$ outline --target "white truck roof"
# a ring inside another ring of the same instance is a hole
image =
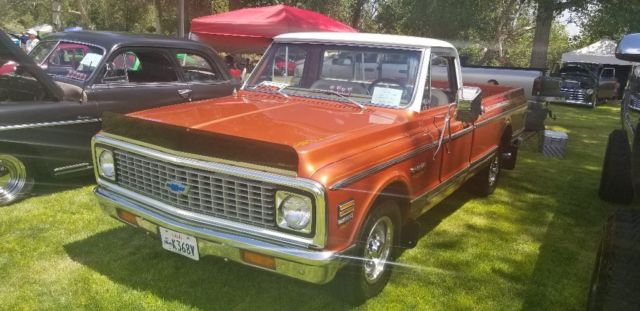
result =
[[[410,36],[393,35],[385,34],[364,33],[342,32],[298,32],[279,35],[273,38],[275,42],[308,42],[331,43],[356,44],[383,46],[391,46],[402,47],[419,48],[442,47],[455,49],[453,45],[445,41],[434,39]]]

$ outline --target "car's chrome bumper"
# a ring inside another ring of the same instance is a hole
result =
[[[587,101],[575,100],[568,99],[563,97],[553,97],[543,96],[534,97],[536,101],[555,103],[564,104],[580,105],[585,106],[592,106],[592,103]]]
[[[137,227],[157,235],[159,226],[196,237],[200,254],[217,256],[243,264],[252,266],[316,284],[323,284],[331,281],[344,262],[340,253],[325,251],[317,251],[280,245],[250,237],[241,236],[213,228],[196,226],[191,224],[181,222],[157,212],[153,208],[120,195],[103,187],[97,186],[94,191],[101,207],[108,215],[130,225],[118,217],[118,209],[128,212],[137,216]],[[273,257],[275,261],[275,270],[259,267],[243,261],[241,254],[243,250],[249,251]]]

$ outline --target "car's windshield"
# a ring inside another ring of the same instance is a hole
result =
[[[80,81],[86,80],[95,69],[104,55],[104,49],[91,45],[81,43],[60,41],[42,41],[31,51],[30,55],[39,66],[44,69],[46,73],[55,78],[62,78]]]
[[[357,102],[358,104],[395,107],[407,106],[413,97],[418,73],[421,52],[416,50],[392,49],[321,44],[274,44],[267,53],[260,65],[254,72],[248,81],[245,89],[260,91],[277,91],[286,95],[331,99],[341,101]]]

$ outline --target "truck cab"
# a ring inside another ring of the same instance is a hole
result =
[[[378,294],[388,282],[398,245],[416,243],[416,219],[468,181],[478,195],[490,195],[496,187],[502,169],[514,169],[518,139],[524,128],[526,100],[522,89],[502,86],[463,84],[458,53],[452,45],[444,41],[415,37],[357,33],[298,33],[278,35],[240,91],[230,96],[122,115],[105,114],[103,131],[93,139],[98,187],[94,190],[103,210],[116,219],[160,236],[163,248],[196,260],[205,255],[214,255],[320,285],[340,276],[347,299],[362,300]],[[435,66],[446,69],[437,76],[432,71]]]

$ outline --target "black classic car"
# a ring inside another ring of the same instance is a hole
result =
[[[51,34],[45,38],[27,55],[16,46],[4,32],[0,31],[0,205],[9,204],[28,193],[36,178],[91,172],[92,166],[90,147],[90,138],[100,130],[102,112],[126,113],[154,107],[228,95],[239,85],[239,81],[231,80],[222,61],[210,47],[194,41],[150,35],[134,35],[106,32],[76,32]]]
[[[595,108],[598,103],[607,99],[612,99],[618,96],[619,81],[616,78],[616,72],[614,67],[605,67],[601,65],[584,63],[565,63],[561,68],[554,70],[550,75],[538,77],[534,82],[533,90],[533,94],[538,101],[542,101],[567,104],[586,105]]]

